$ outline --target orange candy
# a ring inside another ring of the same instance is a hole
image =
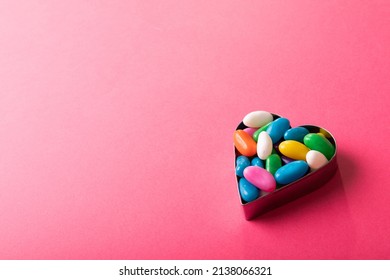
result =
[[[248,157],[253,156],[256,154],[257,150],[257,144],[249,134],[242,130],[236,130],[234,133],[234,144],[236,148],[240,153],[240,154]]]

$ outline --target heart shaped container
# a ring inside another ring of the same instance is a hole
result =
[[[242,200],[239,191],[239,187],[238,185],[240,177],[236,176],[237,188],[241,204],[243,208],[246,220],[250,220],[264,213],[287,203],[311,192],[317,189],[326,183],[335,173],[338,167],[337,164],[337,147],[336,142],[332,134],[321,126],[321,128],[328,132],[332,137],[327,139],[335,146],[335,152],[333,156],[326,165],[315,171],[312,171],[298,180],[277,189],[274,192],[261,196],[255,200],[247,203]],[[308,129],[310,133],[319,133],[320,127],[312,125],[299,125]],[[248,128],[241,122],[235,130]],[[234,147],[235,153],[235,159],[240,155]],[[274,120],[281,117],[279,115],[273,114]]]

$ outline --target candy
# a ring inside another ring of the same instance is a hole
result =
[[[248,127],[255,128],[259,128],[272,121],[273,119],[273,117],[271,113],[264,111],[255,111],[246,115],[243,120],[244,125],[245,125]]]
[[[253,185],[244,178],[241,178],[239,182],[239,190],[241,197],[245,202],[249,202],[254,200],[258,198],[260,194],[260,190]]]
[[[253,138],[256,142],[258,141],[258,137],[259,135],[262,131],[266,131],[268,127],[269,127],[272,122],[269,122],[269,123],[265,125],[260,128],[255,132],[254,131],[252,138],[253,136]]]
[[[328,133],[325,129],[321,128],[319,129],[319,133],[321,133],[327,138],[331,138],[332,137],[329,132]]]
[[[243,177],[243,172],[246,167],[250,166],[250,160],[245,156],[238,156],[236,160],[236,175],[240,177]]]
[[[287,164],[278,169],[275,174],[275,179],[278,184],[288,184],[293,182],[304,176],[307,172],[309,168],[308,164],[305,161],[299,160]]]
[[[303,127],[293,127],[295,128],[288,129],[284,134],[284,139],[287,140],[294,140],[303,143],[303,139],[305,135],[309,134],[309,130]]]
[[[331,159],[335,152],[335,150],[334,146],[330,143],[328,139],[315,133],[308,133],[304,138],[304,144],[312,150],[315,150],[320,152],[329,160]]]
[[[264,168],[264,166],[263,162],[260,158],[256,157],[252,159],[251,164],[253,166],[257,166],[263,168]]]
[[[249,134],[242,130],[236,130],[234,133],[234,144],[236,148],[239,152],[240,153],[245,156],[252,156],[256,154],[257,146],[256,148],[256,143]]]
[[[329,163],[329,169],[334,168],[335,164],[332,160],[335,154],[334,138],[326,130],[312,125],[300,126],[292,128],[288,119],[263,111],[255,111],[246,115],[243,121],[234,133],[234,140],[236,158],[235,167],[240,196],[243,204],[256,200],[253,205],[261,204],[268,209],[270,200],[262,197],[273,192],[278,187],[277,194],[271,198],[277,200],[284,196],[279,196],[280,191],[286,187],[290,190],[296,186],[297,190],[302,191],[301,185],[310,184],[311,180],[302,180],[301,183],[291,184],[301,178],[323,167]],[[251,217],[253,213],[248,207],[247,217]],[[316,172],[317,176],[322,173]]]
[[[272,174],[273,176],[277,170],[282,166],[282,162],[281,159],[278,154],[271,154],[266,160],[266,170]]]
[[[244,131],[252,137],[253,137],[254,132],[258,131],[257,130],[256,128],[252,128],[248,127],[248,128],[243,129]]]
[[[252,184],[256,187],[266,192],[270,192],[274,191],[276,187],[276,183],[274,178],[273,175],[266,170],[257,166],[250,166],[244,169],[244,177]]]
[[[297,141],[293,140],[288,140],[281,142],[279,145],[279,149],[280,153],[292,159],[299,160],[304,160],[306,159],[306,155],[307,153],[310,149],[303,144]]]
[[[257,154],[260,159],[265,160],[272,152],[273,148],[272,144],[272,140],[268,134],[268,133],[264,131],[260,133],[257,144]]]
[[[282,162],[285,164],[289,163],[293,161],[295,161],[295,159],[292,159],[283,155],[281,157]]]
[[[267,132],[271,138],[273,143],[277,143],[283,136],[285,132],[289,129],[290,125],[290,123],[288,119],[284,118],[279,118],[275,120],[274,120],[267,129]]]
[[[315,150],[310,150],[306,155],[306,161],[311,169],[313,171],[318,169],[328,163],[328,161],[326,157],[321,153]]]

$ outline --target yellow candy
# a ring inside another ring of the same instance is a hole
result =
[[[319,132],[323,134],[326,138],[331,138],[331,136],[325,129],[321,128],[320,128]]]
[[[308,148],[303,144],[297,141],[293,140],[288,140],[281,142],[279,146],[279,150],[284,156],[297,160],[306,160],[306,155],[309,151],[310,149]]]
[[[322,133],[320,132],[318,133],[317,134],[325,138],[327,137]]]

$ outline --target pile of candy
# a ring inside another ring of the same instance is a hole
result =
[[[318,133],[311,133],[308,129],[303,126],[291,128],[289,119],[279,117],[274,117],[271,113],[264,111],[255,111],[248,114],[244,117],[243,122],[246,128],[234,131],[234,143],[236,150],[236,174],[239,180],[239,190],[241,197],[244,202],[251,202],[261,196],[272,192],[276,189],[300,179],[308,173],[316,170],[327,164],[330,159],[335,155],[335,146],[328,140],[333,138],[326,130],[320,128]]]

